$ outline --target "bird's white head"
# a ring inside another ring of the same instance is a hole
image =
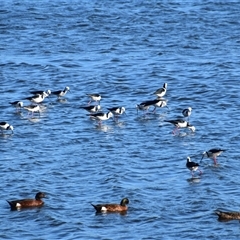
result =
[[[193,126],[191,125],[187,127],[193,132],[197,131],[195,130],[197,129]]]
[[[202,157],[201,160],[205,157],[207,156],[207,152],[206,151],[202,153]]]
[[[112,112],[108,112],[108,116],[109,118],[113,117],[113,113]]]
[[[17,106],[18,104],[18,107],[22,108],[23,106],[23,102],[18,102]]]
[[[14,129],[12,125],[9,125],[8,129],[12,131],[13,133],[13,129]]]

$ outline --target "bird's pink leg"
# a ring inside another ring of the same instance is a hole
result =
[[[179,128],[177,127],[173,130],[172,134],[173,132],[173,135],[176,135],[176,132],[179,132]]]
[[[215,165],[217,165],[217,160],[215,156],[213,159]]]
[[[174,128],[172,132],[172,133],[174,136],[177,128]]]
[[[116,115],[114,115],[114,121],[117,122],[118,122],[118,116]]]

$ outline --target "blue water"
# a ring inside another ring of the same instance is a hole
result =
[[[14,126],[14,134],[1,134],[0,139],[1,181],[0,206],[1,212],[0,239],[182,239],[240,239],[239,221],[219,222],[213,211],[217,209],[240,211],[239,179],[240,157],[239,153],[240,65],[240,34],[239,1],[114,1],[110,0],[96,1],[55,1],[12,1],[8,0],[1,3],[0,14],[1,18],[0,25],[1,40],[0,53],[0,85],[1,121],[6,121]],[[33,118],[28,117],[25,110],[18,113],[10,106],[9,101],[22,100],[27,106],[31,90],[60,90],[69,85],[71,90],[61,102],[54,97],[44,99],[44,110]],[[85,110],[78,108],[88,103],[87,93],[100,93],[102,97],[101,105],[104,113],[108,107],[125,106],[126,112],[117,123],[111,119],[103,123],[102,127],[98,127],[96,121],[90,120]],[[202,177],[194,182],[185,166],[187,156],[191,156],[193,161],[200,162],[202,152],[214,147],[220,147],[228,150],[218,158],[219,165],[215,167],[211,159],[204,159],[201,164]],[[169,88],[165,97],[168,101],[168,108],[157,109],[157,114],[150,114],[145,118],[141,112],[137,115],[136,104],[156,98],[152,93],[166,82]],[[6,201],[21,198],[33,198],[38,190],[47,194],[43,208],[11,212]],[[130,199],[128,214],[124,215],[116,214],[96,215],[90,203],[119,202],[124,196]],[[196,133],[181,129],[179,136],[172,134],[173,126],[163,121],[178,118],[185,107],[192,107],[191,123],[196,127]]]

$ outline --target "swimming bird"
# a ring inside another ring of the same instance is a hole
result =
[[[123,198],[120,203],[120,204],[111,203],[105,204],[96,204],[98,205],[91,204],[95,209],[97,213],[101,213],[114,212],[125,212],[129,209],[128,208],[127,204],[129,204],[129,199],[127,198]]]
[[[182,111],[183,116],[184,116],[186,119],[187,117],[189,122],[189,118],[191,114],[192,110],[192,108],[190,107],[187,108]]]
[[[124,113],[126,114],[125,111],[126,110],[125,107],[114,107],[110,108],[107,108],[109,111],[113,113],[115,119],[117,120],[118,117]]]
[[[187,128],[191,130],[193,132],[195,132],[195,128],[192,124],[191,126],[190,123],[182,119],[178,119],[176,120],[165,120],[163,121],[168,122],[172,124],[176,127],[173,131],[173,135],[174,134],[178,131],[181,129],[179,128]]]
[[[30,91],[31,94],[35,95],[40,94],[41,95],[45,93],[46,96],[47,94],[46,98],[47,97],[51,95],[51,90],[44,91],[38,90],[34,91]]]
[[[70,92],[70,89],[67,85],[64,90],[62,90],[52,91],[51,94],[58,96],[58,98],[62,97],[66,95],[69,90]]]
[[[215,166],[217,163],[217,158],[220,154],[221,155],[222,152],[226,151],[226,150],[218,148],[213,148],[215,149],[211,149],[207,151],[203,152],[201,161],[204,157],[211,158],[212,158],[214,162]]]
[[[23,106],[23,102],[21,101],[15,101],[13,102],[9,102],[11,105],[15,107],[17,111],[21,109]]]
[[[100,94],[85,94],[91,98],[91,99],[88,104],[89,104],[93,101],[95,101],[99,104],[100,104],[101,96]]]
[[[100,122],[98,122],[100,126],[101,124],[101,122],[105,120],[107,120],[112,117],[113,117],[113,113],[109,111],[108,113],[101,113],[89,114],[90,117],[99,121]]]
[[[44,203],[41,199],[45,197],[45,194],[41,192],[38,192],[35,197],[35,199],[22,199],[18,200],[10,201],[7,200],[11,208],[11,210],[18,210],[22,208],[37,207],[39,207],[43,205]]]
[[[94,113],[98,112],[101,108],[101,106],[99,105],[92,105],[88,106],[81,106],[79,107],[89,112]]]
[[[2,131],[2,135],[3,133],[3,131],[6,130],[11,130],[13,134],[13,126],[6,122],[0,122],[0,128]]]
[[[31,97],[24,98],[34,103],[38,104],[42,102],[45,98],[46,97],[49,95],[44,92],[43,94],[37,94]]]
[[[22,107],[27,110],[29,115],[30,112],[32,112],[32,117],[34,113],[34,112],[38,112],[40,116],[40,109],[39,105],[31,105],[27,106]]]
[[[157,89],[157,90],[153,93],[159,97],[162,97],[166,94],[167,90],[167,83],[164,83],[162,88]]]
[[[194,176],[194,171],[198,171],[197,170],[199,171],[199,175],[203,174],[202,173],[202,171],[198,169],[200,165],[198,163],[194,162],[191,161],[190,157],[187,157],[187,161],[186,166],[191,172],[193,178]]]
[[[240,212],[226,212],[220,211],[216,211],[214,212],[218,215],[219,219],[220,220],[224,221],[225,219],[225,221],[232,220],[240,220]]]

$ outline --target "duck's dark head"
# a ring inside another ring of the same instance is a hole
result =
[[[36,200],[41,200],[41,198],[45,198],[47,196],[42,192],[38,192],[35,197]]]
[[[123,198],[121,201],[120,205],[123,206],[127,206],[125,205],[129,204],[129,199],[127,198]]]

